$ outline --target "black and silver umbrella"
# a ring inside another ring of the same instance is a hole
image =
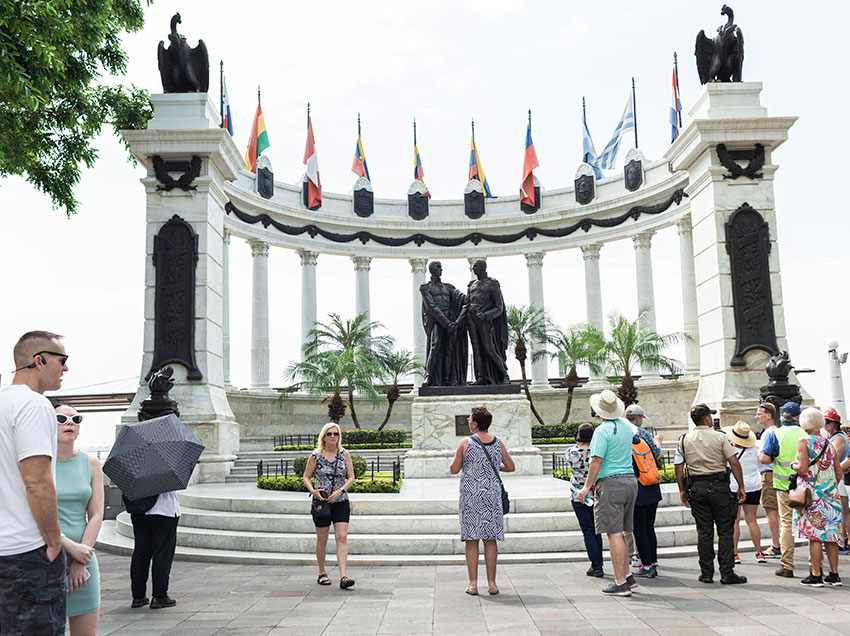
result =
[[[170,491],[185,489],[204,447],[192,431],[187,428],[176,415],[170,414],[165,416],[121,427],[102,471],[121,489],[127,499],[132,501]]]

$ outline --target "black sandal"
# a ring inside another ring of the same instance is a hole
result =
[[[331,581],[327,574],[325,573],[320,573],[317,579],[317,583],[320,585],[327,586],[331,585]]]
[[[339,584],[341,589],[347,589],[351,587],[355,584],[354,580],[346,576],[342,576]]]

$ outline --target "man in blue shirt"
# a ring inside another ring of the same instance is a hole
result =
[[[605,594],[619,596],[630,596],[632,588],[636,586],[635,578],[628,573],[629,557],[624,532],[632,532],[634,508],[637,495],[637,481],[634,475],[632,461],[632,439],[634,435],[633,425],[624,419],[625,408],[623,403],[610,389],[591,396],[590,403],[595,416],[603,421],[595,430],[590,446],[591,461],[584,487],[576,495],[576,500],[580,502],[594,489],[596,494],[594,517],[596,533],[607,535],[614,573],[614,582],[602,590]]]

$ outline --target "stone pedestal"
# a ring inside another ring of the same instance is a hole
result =
[[[740,417],[751,418],[759,399],[759,391],[765,380],[765,365],[772,352],[787,350],[781,285],[776,213],[773,182],[777,167],[772,161],[774,150],[786,140],[795,117],[769,117],[760,100],[762,84],[754,82],[741,83],[710,83],[690,113],[690,123],[666,154],[672,170],[686,170],[690,178],[687,189],[692,227],[699,349],[699,387],[694,402],[704,402],[718,409],[722,426],[732,425]],[[756,280],[760,270],[745,273],[753,282],[735,288],[726,226],[735,211],[741,209],[746,203],[761,215],[769,234],[769,290]],[[775,338],[767,338],[755,346],[749,345],[739,357],[736,343],[745,332],[737,334],[736,313],[740,324],[750,331],[756,330],[760,322],[772,318],[775,328]],[[747,155],[754,156],[763,146],[764,164],[744,175],[735,175],[721,159],[731,155],[742,169],[748,166]]]
[[[146,129],[122,131],[122,135],[139,161],[147,168],[147,175],[141,180],[146,192],[146,222],[144,343],[140,384],[135,399],[122,417],[123,423],[135,423],[141,401],[149,394],[144,378],[154,361],[155,329],[158,312],[156,307],[157,285],[154,261],[154,238],[166,222],[176,216],[190,225],[197,241],[197,261],[195,267],[193,352],[201,378],[188,379],[186,366],[173,362],[175,385],[169,396],[178,403],[182,421],[193,430],[206,448],[200,459],[194,479],[198,481],[224,481],[232,466],[239,448],[239,430],[224,389],[224,336],[225,312],[222,300],[225,296],[224,269],[224,205],[227,199],[221,184],[235,179],[242,163],[241,155],[230,135],[219,127],[218,110],[206,94],[183,94],[153,95],[154,116]],[[167,166],[200,161],[199,173],[185,189],[173,183],[164,183],[157,178],[154,167],[155,157]]]
[[[465,419],[470,413],[473,407],[484,406],[492,413],[493,419],[489,432],[505,442],[517,468],[515,475],[542,475],[542,456],[539,449],[531,445],[531,410],[526,398],[515,395],[488,395],[466,396],[454,396],[414,397],[411,410],[413,448],[405,456],[405,478],[425,478],[450,477],[449,468],[458,444],[469,432]]]

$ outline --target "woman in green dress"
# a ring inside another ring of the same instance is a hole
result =
[[[62,533],[62,543],[69,558],[67,581],[68,588],[67,611],[71,636],[95,636],[98,631],[98,612],[100,604],[100,579],[97,559],[94,553],[94,546],[103,521],[104,503],[103,477],[99,460],[75,448],[83,416],[71,407],[63,405],[56,408],[58,435],[56,473],[56,485],[60,526]]]

